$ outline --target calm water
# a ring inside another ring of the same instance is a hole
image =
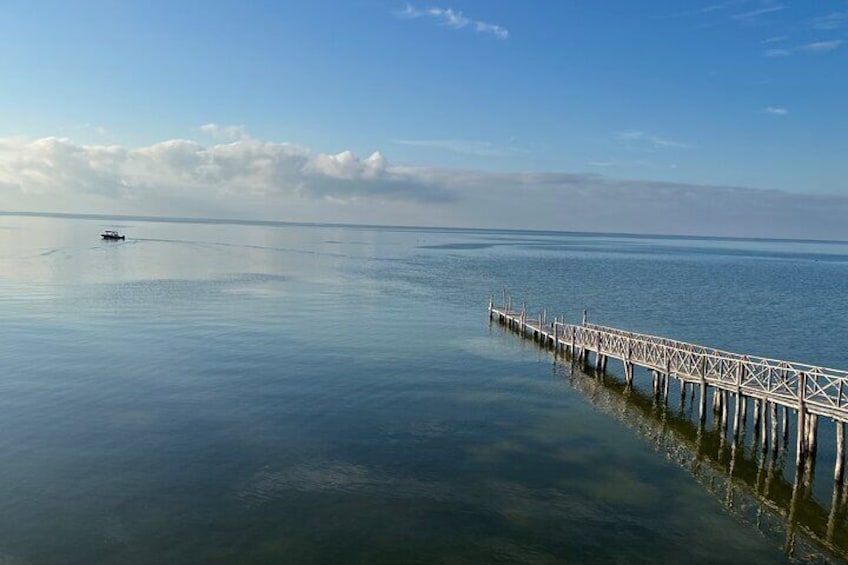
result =
[[[552,356],[488,323],[485,310],[489,295],[505,287],[529,305],[576,320],[584,307],[593,321],[739,351],[848,368],[848,244],[632,237],[509,232],[169,223],[0,216],[0,563],[468,563],[643,562],[780,563],[825,551],[807,538],[824,537],[831,500],[832,429],[824,429],[816,480],[797,511],[797,552],[787,558],[779,506],[792,499],[792,465],[765,470],[747,450],[738,455],[732,481],[715,435],[697,433],[684,412],[658,409],[641,391],[627,399],[613,377],[604,383],[555,362]],[[848,554],[844,513],[831,525],[829,554]],[[113,227],[127,234],[126,242],[100,242],[98,232]]]

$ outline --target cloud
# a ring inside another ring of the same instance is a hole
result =
[[[783,116],[788,114],[788,109],[784,107],[769,106],[764,109],[764,112],[768,114]]]
[[[498,25],[484,22],[480,21],[475,21],[475,31],[482,33],[488,33],[493,35],[500,39],[507,39],[509,36],[509,32],[504,28]]]
[[[430,18],[446,27],[457,30],[470,27],[479,33],[488,34],[502,40],[507,39],[510,35],[508,30],[502,26],[479,20],[475,20],[465,16],[461,11],[454,10],[450,8],[444,8],[434,7],[423,9],[417,8],[408,3],[403,11],[397,12],[398,17],[409,19]]]
[[[771,58],[782,57],[786,57],[792,54],[791,50],[785,49],[768,49],[763,51],[763,55],[767,57],[773,57]]]
[[[683,18],[708,14],[720,11],[729,7],[725,4],[715,4],[697,8],[676,12],[669,15],[661,16],[657,16],[658,19],[664,19]]]
[[[208,123],[199,128],[202,133],[214,139],[231,141],[248,138],[246,130],[243,126],[235,125],[223,126],[213,123]]]
[[[748,21],[756,19],[764,15],[784,10],[787,7],[784,5],[773,5],[760,8],[741,13],[735,14],[731,16],[732,19],[740,21]]]
[[[799,47],[799,50],[813,54],[825,54],[835,50],[841,46],[844,42],[843,40],[831,40],[829,41],[820,41],[808,43]]]
[[[761,41],[760,43],[765,45],[766,44],[771,44],[784,41],[789,38],[788,37],[784,35],[785,36],[775,36],[767,38]]]
[[[830,31],[839,29],[848,23],[848,12],[835,12],[827,15],[814,18],[808,23],[812,29]]]
[[[461,154],[472,155],[482,157],[499,157],[517,153],[526,153],[526,150],[516,147],[501,147],[491,142],[485,141],[466,140],[458,139],[434,139],[430,140],[393,140],[396,144],[426,148],[437,149]]]
[[[805,53],[811,55],[823,55],[831,52],[839,48],[844,42],[844,40],[831,40],[827,41],[820,41],[812,42],[798,46],[793,49],[777,48],[764,50],[763,55],[767,57],[787,57],[796,52]]]
[[[262,141],[250,137],[227,143],[202,144],[192,140],[174,139],[136,148],[113,145],[80,145],[68,139],[51,137],[39,139],[0,139],[0,201],[5,210],[262,219],[321,222],[546,229],[771,237],[848,238],[848,197],[791,193],[774,190],[628,179],[586,173],[507,173],[392,164],[378,152],[362,159],[350,152],[316,153],[295,144]],[[648,134],[631,132],[623,136],[640,142]],[[812,223],[798,218],[816,218]]]
[[[204,146],[194,141],[174,139],[139,148],[95,145],[77,145],[67,139],[51,137],[29,141],[0,139],[0,186],[24,195],[78,195],[95,194],[117,199],[167,198],[178,196],[193,198],[283,197],[328,198],[344,201],[365,197],[380,200],[440,201],[450,199],[450,195],[439,186],[432,186],[406,169],[391,165],[377,152],[363,161],[348,151],[337,154],[314,154],[299,146],[284,143],[264,142],[246,136],[234,142]]]
[[[618,141],[632,146],[636,145],[646,149],[650,149],[654,150],[666,148],[687,148],[687,144],[672,140],[646,132],[637,130],[626,130],[615,133],[615,137]]]

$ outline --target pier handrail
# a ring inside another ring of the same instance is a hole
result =
[[[806,364],[735,353],[647,334],[642,334],[594,324],[579,325],[553,322],[562,329],[562,335],[575,330],[576,346],[595,350],[598,343],[604,355],[630,361],[656,370],[667,371],[683,380],[699,382],[703,379],[710,385],[795,408],[804,403],[808,411],[848,422],[848,371]],[[798,391],[802,381],[804,386]],[[742,379],[737,378],[741,371]]]
[[[596,324],[572,324],[555,320],[543,325],[544,314],[535,319],[528,317],[525,309],[519,313],[493,307],[494,312],[508,316],[519,314],[523,324],[532,331],[551,332],[562,345],[569,346],[573,337],[574,346],[672,375],[687,382],[703,382],[711,386],[797,409],[803,406],[807,412],[829,417],[848,423],[848,371],[807,364],[736,353],[648,334],[633,332]]]

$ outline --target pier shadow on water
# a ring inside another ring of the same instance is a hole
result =
[[[594,408],[616,419],[651,443],[656,451],[690,473],[736,520],[758,530],[761,534],[781,545],[790,559],[805,562],[848,562],[848,490],[835,486],[830,506],[824,506],[812,496],[813,465],[795,474],[792,452],[785,443],[778,449],[772,449],[764,454],[758,449],[747,446],[745,434],[736,443],[722,431],[720,423],[714,417],[701,426],[698,421],[697,406],[686,395],[684,404],[676,406],[651,392],[628,386],[623,379],[611,374],[578,369],[569,356],[558,356],[551,367],[555,377],[566,381],[586,398]],[[756,432],[747,429],[748,437]]]

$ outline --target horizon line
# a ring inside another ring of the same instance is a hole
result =
[[[326,227],[372,229],[387,229],[408,231],[423,230],[435,230],[465,232],[487,232],[528,233],[597,236],[614,236],[634,238],[645,238],[658,237],[676,239],[690,239],[740,241],[791,242],[845,244],[848,240],[832,239],[816,239],[775,237],[727,236],[696,234],[673,234],[651,233],[561,230],[547,229],[479,227],[438,226],[378,224],[364,224],[333,222],[314,222],[258,219],[169,216],[157,216],[130,214],[117,214],[0,210],[0,217],[37,217],[94,220],[111,220],[170,223],[199,224],[248,225],[275,227]]]

